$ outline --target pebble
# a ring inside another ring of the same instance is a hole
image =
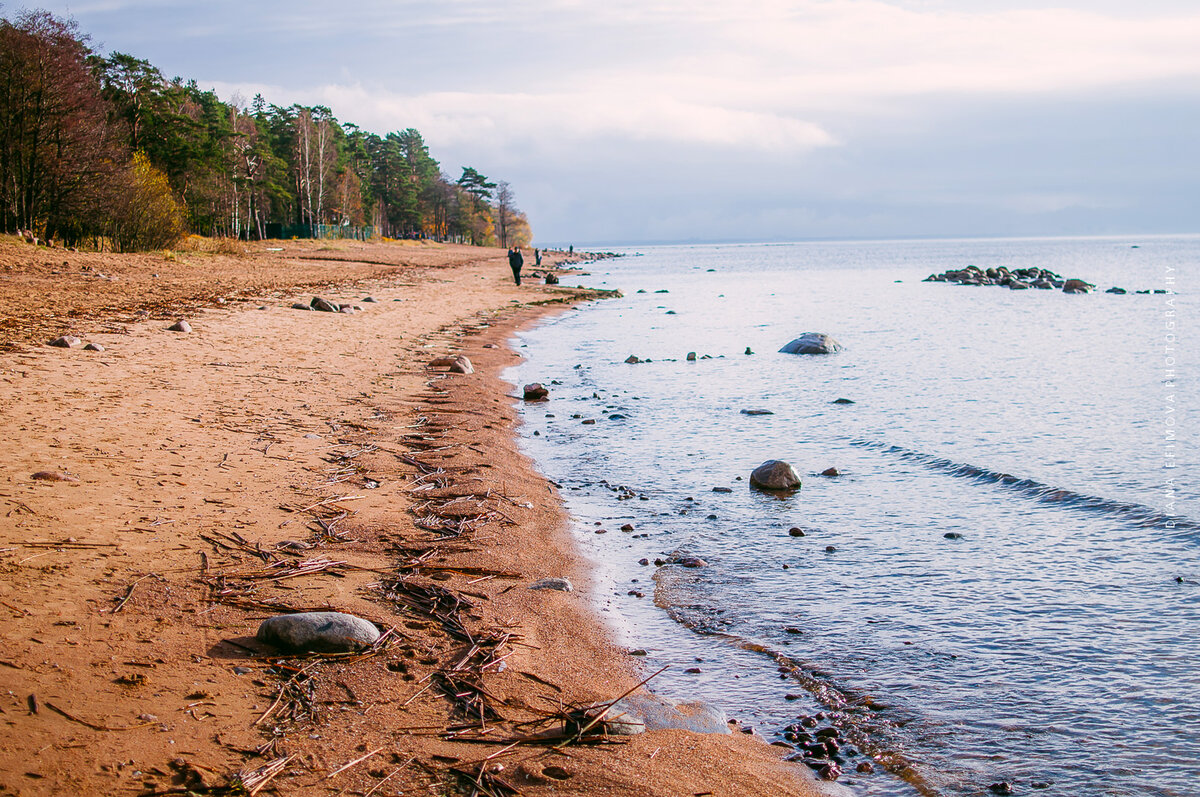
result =
[[[874,766],[870,762],[864,761],[855,766],[858,773],[869,774],[874,772]]]
[[[635,529],[633,525],[628,523],[621,526],[620,530],[623,532],[631,532]]]
[[[643,559],[638,560],[638,564],[644,566],[648,566],[650,561],[646,558],[641,558]]]
[[[84,351],[105,352],[105,347],[99,343],[90,342],[83,346]]]
[[[49,471],[40,471],[31,475],[31,479],[41,481],[68,482],[80,482],[79,478],[65,472]]]
[[[166,329],[169,331],[187,333],[192,331],[192,326],[185,320],[181,319]]]
[[[552,590],[568,592],[573,592],[573,586],[568,578],[554,578],[553,577],[539,580],[529,585],[528,589],[535,590]]]
[[[340,306],[321,297],[315,296],[311,300],[310,305],[313,310],[325,312],[332,312],[336,313],[340,311]]]
[[[77,348],[82,346],[82,340],[76,336],[68,335],[64,335],[49,341],[47,345],[60,348]]]

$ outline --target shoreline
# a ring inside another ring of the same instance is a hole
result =
[[[266,311],[225,309],[191,314],[196,332],[179,337],[155,321],[93,335],[110,349],[99,355],[43,348],[2,355],[15,409],[0,416],[23,447],[6,466],[2,496],[13,527],[0,538],[5,641],[3,718],[11,730],[0,746],[0,781],[20,795],[136,787],[149,794],[184,788],[218,793],[233,772],[285,793],[327,793],[328,788],[387,794],[453,783],[531,793],[819,793],[803,766],[780,764],[780,753],[756,738],[661,731],[558,752],[529,742],[488,760],[506,744],[463,740],[465,715],[482,711],[484,736],[540,719],[548,730],[563,705],[612,700],[640,680],[631,657],[613,646],[586,594],[586,566],[570,535],[565,510],[548,483],[518,449],[515,408],[499,373],[517,356],[505,344],[520,324],[532,323],[579,291],[510,285],[502,251],[473,250],[452,265],[394,263],[398,273],[366,275],[377,302],[356,315],[293,312],[273,298]],[[390,642],[364,657],[280,657],[252,639],[257,622],[280,608],[332,607],[366,616],[391,632]],[[478,366],[474,374],[450,376],[428,368],[431,359],[463,352]],[[572,595],[525,589],[537,577],[572,575],[585,592]],[[433,546],[430,508],[472,530]],[[40,471],[62,473],[66,482],[31,481]]]

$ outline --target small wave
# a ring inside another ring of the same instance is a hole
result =
[[[906,461],[915,462],[959,477],[970,478],[980,483],[995,484],[1024,493],[1044,503],[1052,503],[1107,513],[1134,521],[1141,527],[1175,530],[1200,530],[1200,522],[1183,517],[1164,513],[1146,505],[1093,496],[1053,486],[1034,480],[954,461],[883,442],[859,440],[851,443],[855,446],[883,451]]]

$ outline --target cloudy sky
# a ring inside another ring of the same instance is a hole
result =
[[[584,0],[344,0],[340,2],[257,0],[76,0],[39,6],[76,19],[98,48],[147,58],[169,76],[192,78],[226,98],[263,93],[270,103],[328,104],[338,118],[379,133],[416,126],[452,178],[466,165],[511,183],[541,242],[609,243],[880,237],[1200,232],[1200,5],[1194,0]]]

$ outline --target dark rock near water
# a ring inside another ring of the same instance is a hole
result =
[[[786,462],[778,460],[770,460],[762,464],[751,473],[750,480],[750,485],[759,489],[780,491],[797,489],[801,487],[801,479],[791,465]]]
[[[70,335],[64,335],[49,341],[47,345],[60,348],[78,348],[82,346],[82,340],[76,336]]]
[[[371,296],[367,296],[360,300],[364,303],[378,303],[378,300]]]
[[[743,409],[739,412],[744,415],[752,416],[773,415],[775,412],[765,409]]]
[[[711,492],[718,493],[731,493],[733,492],[732,488],[726,487],[713,487]]]
[[[805,532],[801,528],[795,527],[791,527],[788,532],[790,536],[797,537],[805,537]]]
[[[696,352],[692,351],[693,352],[688,352],[686,356],[686,361],[693,362],[697,360],[697,356]]]
[[[869,774],[874,772],[874,766],[869,761],[864,761],[857,764],[855,771],[862,774]]]
[[[830,403],[841,405],[851,405],[856,403],[853,400],[846,398],[839,398]]]
[[[315,295],[310,302],[310,306],[313,310],[325,312],[340,312],[340,306],[323,298]]]
[[[1072,294],[1089,293],[1094,290],[1096,286],[1081,279],[1076,279],[1072,278],[1064,281],[1062,288],[1062,292]]]
[[[988,790],[997,795],[1010,795],[1014,793],[1012,785],[1007,782],[998,782],[989,785]]]
[[[105,351],[105,347],[100,344],[92,342],[90,342],[83,346],[84,351],[103,352]]]
[[[789,342],[780,349],[780,353],[799,354],[830,354],[843,350],[843,346],[827,334],[811,332],[806,332]]]
[[[314,309],[310,305],[299,302],[296,302],[291,305],[291,309],[307,311],[310,311]]]
[[[1105,293],[1119,295],[1123,295],[1127,294],[1127,290],[1119,287],[1114,286],[1106,290]]]
[[[830,467],[818,474],[824,477],[836,477],[841,475],[840,471],[835,467]]]
[[[559,277],[552,273],[547,273],[544,279],[544,283],[548,285],[555,285],[559,284]]]
[[[378,640],[380,633],[374,624],[353,615],[337,612],[307,612],[294,614],[278,615],[263,621],[260,625],[257,634],[258,641],[288,650],[315,652],[349,652],[370,646]]]
[[[638,364],[643,362],[640,358],[635,355],[631,355],[626,358],[624,362],[628,364]]]
[[[957,532],[948,532],[943,535],[944,539],[955,540],[962,539],[963,535]]]

